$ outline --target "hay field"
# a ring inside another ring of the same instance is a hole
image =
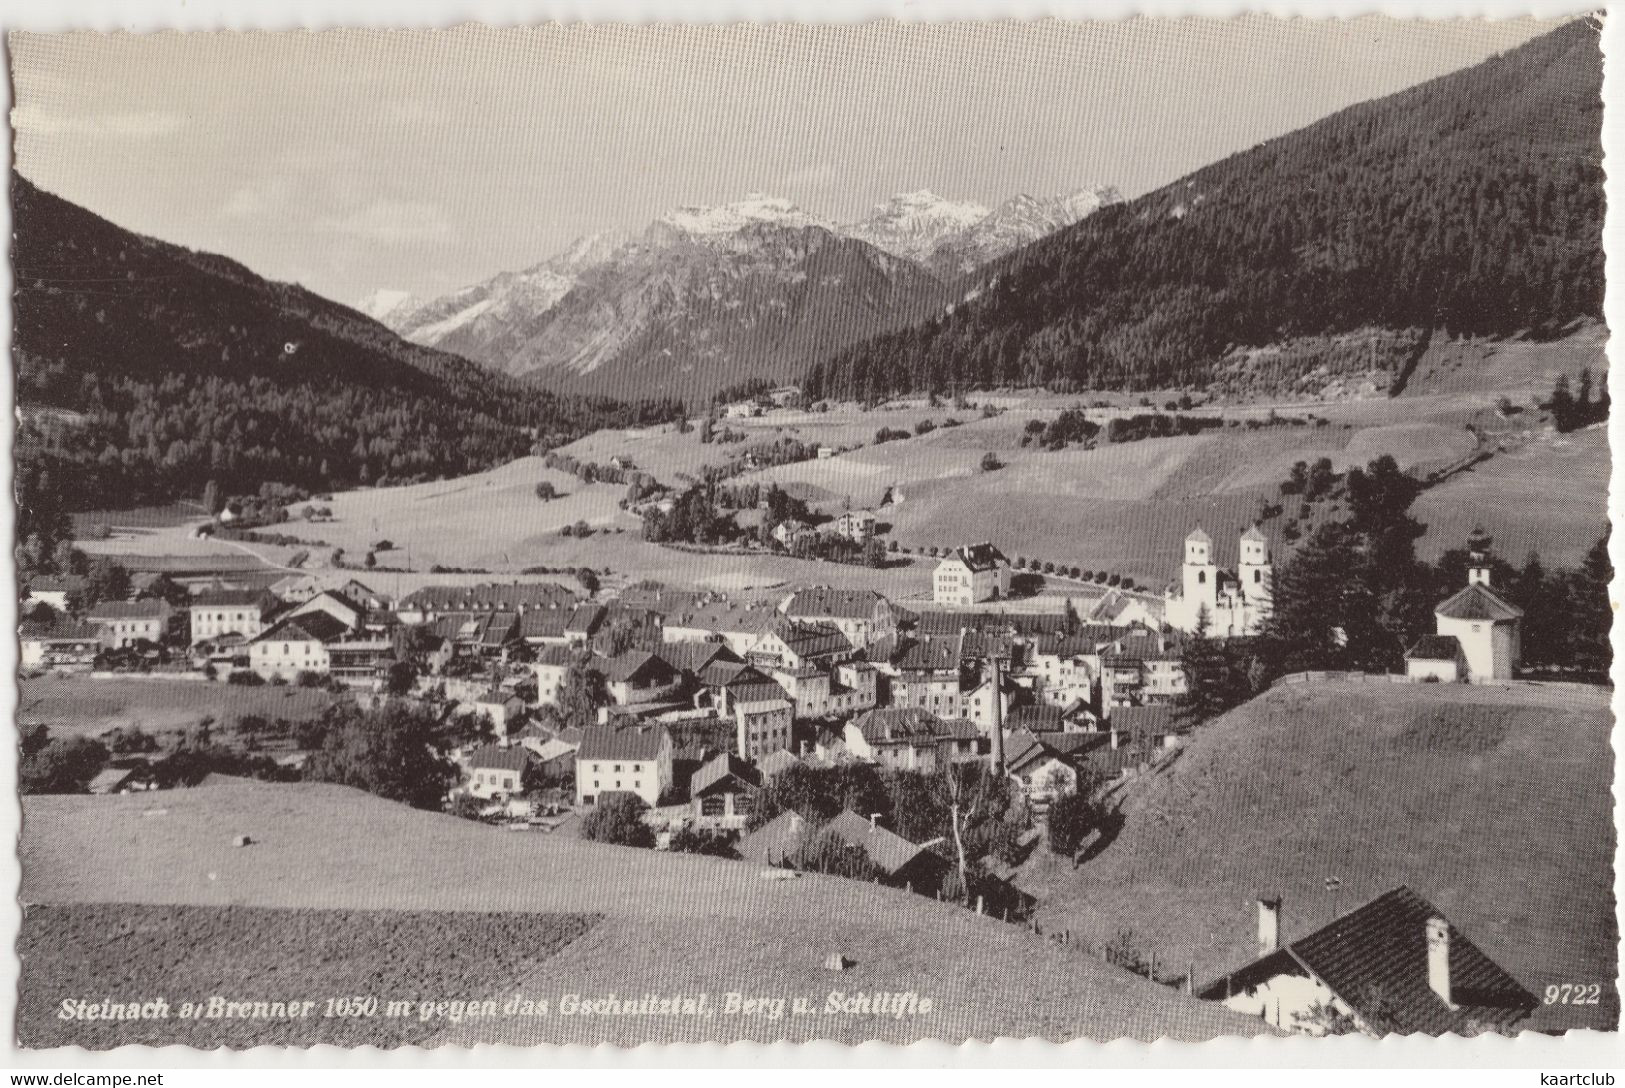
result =
[[[1194,964],[1200,980],[1250,960],[1255,934],[1253,901],[1261,895],[1283,895],[1283,940],[1297,940],[1335,917],[1325,878],[1340,878],[1337,909],[1343,913],[1403,883],[1436,905],[1478,945],[1538,996],[1549,982],[1605,982],[1605,1006],[1552,1006],[1538,1012],[1532,1028],[1613,1027],[1618,1017],[1614,866],[1612,717],[1606,691],[1567,685],[1470,686],[1322,683],[1279,687],[1201,729],[1191,746],[1152,776],[1126,787],[1122,808],[1127,820],[1118,837],[1078,870],[1042,850],[1027,862],[1021,883],[1042,900],[1040,918],[1052,926],[1069,926],[1103,944],[1125,928],[1164,964]]]
[[[248,687],[209,682],[123,679],[96,680],[88,677],[47,675],[20,680],[17,720],[24,728],[44,723],[54,736],[98,736],[114,728],[138,728],[148,733],[182,732],[209,716],[224,728],[237,718],[250,715],[299,721],[318,717],[335,699],[329,692],[289,687]]]
[[[821,1007],[828,992],[914,991],[933,998],[932,1014],[903,1019],[843,1014],[756,1021],[733,1018],[617,1018],[611,1022],[556,1017],[449,1026],[431,1042],[472,1042],[490,1030],[513,1042],[829,1039],[845,1042],[1012,1037],[1190,1039],[1264,1031],[1259,1023],[1155,985],[1013,926],[908,893],[828,876],[769,882],[747,863],[612,847],[559,836],[512,833],[437,814],[418,812],[341,787],[227,782],[139,797],[25,797],[21,853],[24,904],[112,903],[364,911],[522,911],[539,915],[603,915],[603,921],[516,984],[494,970],[488,984],[503,998],[518,990],[541,995],[701,991],[813,996]],[[297,956],[278,970],[278,981],[296,996],[319,979],[317,964]],[[419,969],[399,960],[377,966],[372,983],[381,997]],[[832,950],[848,954],[854,967],[837,975],[822,968]],[[250,848],[232,847],[239,833],[256,840]]]

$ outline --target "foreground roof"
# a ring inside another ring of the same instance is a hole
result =
[[[1433,634],[1422,636],[1407,652],[1405,657],[1409,660],[1454,661],[1460,657],[1461,653],[1459,641],[1455,636]]]
[[[1401,886],[1202,989],[1203,998],[1223,997],[1227,981],[1245,975],[1272,974],[1287,956],[1319,980],[1376,1029],[1404,1034],[1419,1032],[1432,1035],[1507,1027],[1527,1017],[1537,1005],[1535,997],[1448,922],[1450,991],[1457,1008],[1453,1009],[1429,986],[1426,926],[1431,918],[1445,918],[1437,908],[1408,887]]]

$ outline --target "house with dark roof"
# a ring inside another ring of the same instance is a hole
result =
[[[1406,652],[1406,675],[1412,680],[1452,683],[1462,679],[1466,673],[1466,664],[1460,643],[1454,635],[1423,635]]]
[[[928,711],[917,708],[888,707],[867,711],[845,724],[842,736],[848,753],[855,758],[897,769],[930,772],[952,763],[976,761],[984,755],[983,736],[976,723],[962,719],[945,720]]]
[[[58,613],[66,613],[82,599],[89,581],[81,575],[63,575],[59,576],[43,575],[30,579],[25,588],[22,601],[22,610],[26,612],[43,603]]]
[[[857,648],[864,649],[873,642],[896,635],[897,619],[889,599],[872,590],[839,589],[827,586],[815,586],[797,591],[785,601],[782,610],[785,615],[802,623],[823,624],[835,627]]]
[[[464,786],[467,793],[482,800],[494,800],[523,792],[527,786],[526,777],[532,766],[532,755],[525,747],[517,745],[509,747],[485,745],[466,756],[465,765],[469,777]]]
[[[627,650],[603,662],[602,670],[610,696],[620,706],[653,702],[673,697],[680,691],[683,683],[683,674],[658,655],[642,650]]]
[[[664,641],[723,641],[738,655],[747,655],[756,648],[761,639],[782,617],[774,607],[766,605],[742,605],[721,603],[678,609],[666,615],[661,631]]]
[[[578,599],[575,591],[557,583],[483,583],[468,585],[443,585],[425,586],[409,595],[395,608],[403,622],[414,624],[428,622],[449,613],[527,612],[539,608],[572,609]]]
[[[732,710],[735,721],[737,751],[746,758],[753,759],[772,751],[791,747],[795,705],[787,698],[771,698],[763,700],[734,702]]]
[[[743,828],[753,808],[762,783],[761,776],[751,765],[730,753],[718,753],[695,770],[689,782],[689,793],[694,827],[736,830]]]
[[[103,601],[92,607],[86,617],[87,622],[101,630],[103,645],[110,649],[120,649],[142,641],[156,643],[161,642],[167,632],[171,609],[163,599],[150,598],[136,601]]]
[[[1459,644],[1465,668],[1464,677],[1472,681],[1510,680],[1521,662],[1521,620],[1524,612],[1492,589],[1489,556],[1490,537],[1479,528],[1469,538],[1468,585],[1439,604],[1435,609],[1436,635],[1454,637]]]
[[[292,683],[301,673],[328,674],[331,663],[327,645],[342,640],[351,630],[341,621],[326,612],[316,612],[281,619],[248,643],[249,667],[264,680],[279,679]]]
[[[849,848],[861,850],[880,874],[882,882],[894,887],[907,888],[919,894],[935,896],[942,887],[952,867],[946,859],[880,826],[876,817],[865,818],[846,808],[818,831],[817,836],[829,836]]]
[[[582,730],[576,757],[576,800],[578,805],[593,806],[605,793],[632,792],[653,807],[673,781],[674,746],[667,730],[656,725],[638,724],[634,725],[595,725]]]
[[[717,664],[729,665],[742,664],[742,659],[723,642],[686,642],[663,642],[654,652],[678,671],[698,678],[703,675],[710,666]]]
[[[933,573],[933,599],[936,603],[966,606],[989,600],[1001,600],[1008,597],[1010,588],[1010,564],[1004,555],[989,542],[959,547],[941,559]]]
[[[824,623],[802,623],[781,615],[764,633],[748,656],[754,662],[775,664],[794,669],[810,665],[829,665],[856,657],[853,643],[835,625]]]
[[[1537,998],[1458,930],[1437,908],[1411,889],[1402,885],[1299,939],[1281,943],[1281,899],[1260,899],[1257,904],[1259,957],[1199,988],[1198,996],[1260,1018],[1279,1028],[1322,1034],[1335,1019],[1369,1034],[1471,1034],[1512,1029],[1537,1009]]]

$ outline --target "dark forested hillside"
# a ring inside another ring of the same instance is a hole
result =
[[[535,441],[560,442],[600,426],[668,415],[674,406],[567,397],[490,373],[458,356],[410,344],[367,317],[294,286],[266,281],[235,262],[132,234],[13,175],[16,361],[19,400],[26,418],[18,439],[19,487],[25,507],[112,508],[199,494],[211,478],[224,495],[254,490],[267,481],[323,490],[358,483],[420,479],[479,470],[526,452]]]
[[[1203,382],[1230,348],[1372,327],[1486,335],[1553,332],[1578,317],[1600,318],[1603,295],[1600,51],[1596,26],[1583,19],[1470,69],[1353,108],[1229,158],[1132,202],[1110,207],[1007,258],[965,285],[965,302],[924,324],[867,340],[811,368],[808,393],[866,400],[895,392],[959,386],[1020,384],[1108,388]]]

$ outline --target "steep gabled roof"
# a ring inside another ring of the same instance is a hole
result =
[[[677,671],[665,660],[650,652],[638,650],[629,650],[606,661],[602,671],[609,682],[626,682],[645,675],[659,675],[670,676]]]
[[[944,562],[957,559],[973,572],[978,572],[996,569],[1002,565],[1008,565],[1008,561],[999,549],[987,542],[977,544],[961,546],[945,557]]]
[[[1503,622],[1519,619],[1524,615],[1522,610],[1504,599],[1487,586],[1474,584],[1467,586],[1438,605],[1435,610],[1436,615],[1452,619]]]
[[[721,753],[702,765],[693,775],[690,781],[690,797],[701,797],[714,787],[727,784],[730,778],[738,784],[753,790],[760,786],[760,774],[747,763],[730,753]]]
[[[822,623],[801,623],[782,616],[780,620],[771,630],[793,653],[801,657],[819,657],[850,653],[853,648],[849,638],[833,625]]]
[[[881,872],[888,876],[894,875],[911,863],[924,852],[921,847],[886,829],[878,826],[849,809],[845,809],[820,830],[820,834],[831,834],[848,845],[861,848]]]
[[[325,612],[318,611],[288,618],[274,625],[251,641],[257,642],[292,641],[316,641],[324,644],[339,639],[350,630],[346,624]]]
[[[1203,988],[1202,997],[1222,996],[1227,978],[1234,978],[1284,953],[1317,978],[1375,1029],[1405,1034],[1420,1032],[1432,1035],[1508,1027],[1527,1017],[1537,1006],[1536,998],[1445,919],[1441,912],[1411,889],[1403,886],[1386,893],[1303,938]],[[1430,987],[1426,927],[1430,919],[1443,918],[1449,930],[1448,964],[1452,999],[1458,1007],[1453,1009]]]

